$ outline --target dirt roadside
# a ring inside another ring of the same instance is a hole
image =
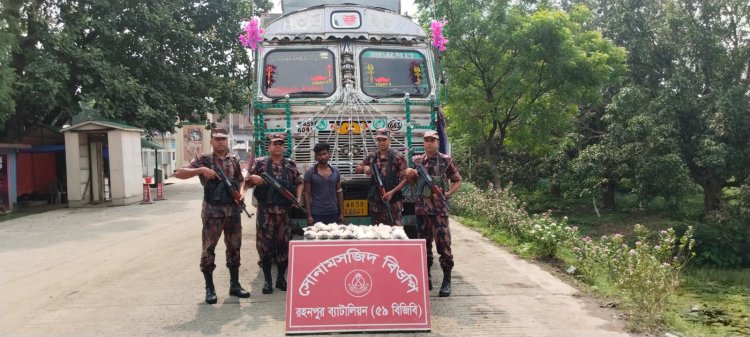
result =
[[[0,223],[0,336],[255,336],[264,335],[279,336],[284,334],[285,293],[277,291],[270,295],[261,295],[262,277],[256,264],[254,220],[244,218],[241,282],[253,295],[247,300],[228,296],[228,273],[224,267],[224,254],[217,254],[217,270],[215,274],[219,303],[212,306],[203,303],[203,280],[198,268],[200,249],[200,186],[196,178],[185,181],[171,179],[165,189],[166,200],[147,205],[54,210]],[[451,222],[456,263],[452,297],[437,298],[437,289],[431,292],[432,331],[424,333],[388,333],[396,336],[628,336],[613,310],[599,308],[594,301],[581,297],[575,289],[537,266],[514,256],[456,221]],[[224,252],[222,241],[216,252]],[[360,333],[339,335],[366,336]]]

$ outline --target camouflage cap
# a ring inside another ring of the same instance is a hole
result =
[[[286,134],[282,133],[275,133],[270,135],[270,142],[279,141],[285,142],[286,140]]]
[[[439,140],[440,138],[437,132],[438,131],[431,130],[429,130],[425,132],[423,138],[432,138],[437,139]]]
[[[211,137],[214,138],[228,138],[228,134],[226,129],[222,128],[216,128],[211,130]]]
[[[390,130],[386,128],[382,128],[375,131],[375,138],[382,138],[389,139],[390,137]]]

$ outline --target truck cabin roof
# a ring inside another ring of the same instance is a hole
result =
[[[392,11],[377,7],[342,5],[321,5],[300,10],[277,18],[269,23],[265,28],[264,39],[269,42],[285,42],[314,41],[349,38],[355,40],[368,40],[381,42],[385,40],[410,43],[424,42],[429,38],[423,29],[409,18]]]

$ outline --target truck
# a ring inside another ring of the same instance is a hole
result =
[[[405,156],[410,165],[412,155],[424,152],[422,136],[426,130],[437,130],[441,137],[441,152],[446,152],[447,145],[441,107],[444,88],[440,86],[437,53],[424,29],[408,17],[400,14],[399,0],[378,2],[378,7],[368,4],[372,1],[325,1],[325,4],[308,6],[305,0],[282,1],[283,14],[263,24],[263,40],[253,53],[254,64],[251,105],[255,156],[267,156],[268,134],[281,132],[287,134],[287,148],[285,156],[295,160],[301,173],[315,163],[312,149],[317,142],[325,142],[331,145],[331,163],[341,171],[346,223],[369,224],[367,193],[370,182],[369,176],[355,173],[355,168],[369,152],[378,151],[374,136],[376,129],[387,128],[391,131],[391,147]],[[413,187],[405,190],[403,222],[407,229],[415,226]],[[293,222],[302,227],[306,226],[303,216],[292,213]]]

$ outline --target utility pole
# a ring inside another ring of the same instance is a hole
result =
[[[229,113],[229,131],[230,147],[231,145],[230,151],[231,153],[236,154],[234,150],[234,145],[236,142],[233,135],[233,113]]]

